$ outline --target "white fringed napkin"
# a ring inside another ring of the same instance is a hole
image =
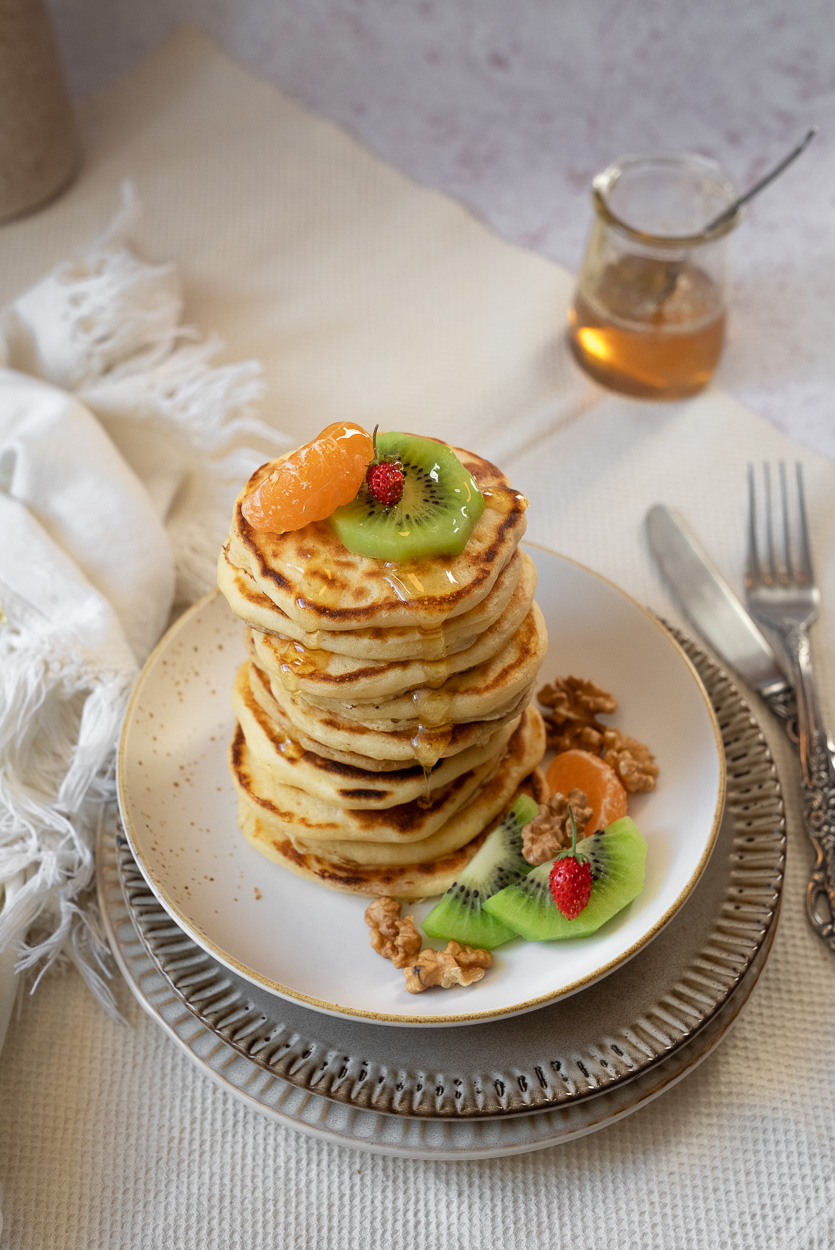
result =
[[[2,316],[5,364],[0,375],[0,887],[23,875],[24,882],[0,913],[0,950],[17,950],[17,968],[41,974],[61,957],[70,957],[98,997],[112,1010],[112,999],[102,978],[104,945],[87,890],[93,878],[93,836],[100,803],[113,795],[113,755],[127,696],[140,667],[166,625],[175,602],[187,602],[210,588],[233,496],[250,470],[286,442],[250,412],[261,391],[260,367],[253,361],[213,368],[218,342],[197,342],[195,332],[181,325],[183,295],[177,269],[140,260],[127,243],[137,212],[128,187],[123,208],[107,232],[86,253],[59,267],[12,303]],[[241,445],[255,440],[260,451]]]

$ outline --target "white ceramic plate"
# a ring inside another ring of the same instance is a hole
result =
[[[298,878],[261,857],[236,830],[234,792],[227,772],[226,751],[234,727],[229,698],[235,669],[244,656],[241,626],[218,593],[203,599],[171,629],[146,664],[128,710],[120,748],[119,807],[133,854],[155,895],[181,927],[220,962],[266,989],[332,1014],[364,1017],[386,1024],[463,1024],[527,1011],[577,991],[620,966],[656,935],[686,901],[705,867],[716,838],[724,802],[725,772],[718,726],[701,682],[683,650],[654,618],[618,588],[587,569],[553,553],[531,548],[539,573],[538,599],[548,625],[551,646],[542,670],[543,680],[568,672],[589,677],[616,693],[621,704],[614,724],[651,746],[660,769],[659,787],[650,795],[636,797],[630,809],[648,842],[647,875],[643,894],[591,938],[542,945],[515,941],[497,951],[495,966],[476,988],[409,996],[401,974],[372,951],[363,919],[365,901]],[[413,907],[418,923],[431,903]]]

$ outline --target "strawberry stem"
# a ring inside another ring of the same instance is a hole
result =
[[[566,849],[557,856],[557,860],[573,858],[579,863],[587,862],[587,857],[581,853],[577,854],[577,836],[576,825],[572,805],[568,802],[567,810],[571,824],[572,832],[572,844],[570,850]]]

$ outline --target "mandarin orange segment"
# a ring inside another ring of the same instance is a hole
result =
[[[556,755],[547,770],[546,779],[550,793],[568,794],[573,787],[577,787],[587,795],[592,814],[582,831],[577,828],[577,839],[591,835],[598,829],[604,828],[627,814],[627,792],[613,769],[600,758],[582,749],[570,749]]]
[[[326,519],[340,506],[353,500],[362,485],[368,464],[374,459],[373,438],[362,427],[351,423],[334,423],[321,432],[315,439],[275,463],[270,472],[242,502],[242,512],[249,525],[256,530],[281,533],[302,528],[310,522]]]

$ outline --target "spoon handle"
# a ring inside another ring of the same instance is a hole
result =
[[[769,184],[787,168],[793,161],[799,157],[818,132],[819,128],[816,124],[807,133],[800,143],[774,167],[747,191],[707,224],[703,232],[708,233],[735,215],[739,208],[747,202]]]

